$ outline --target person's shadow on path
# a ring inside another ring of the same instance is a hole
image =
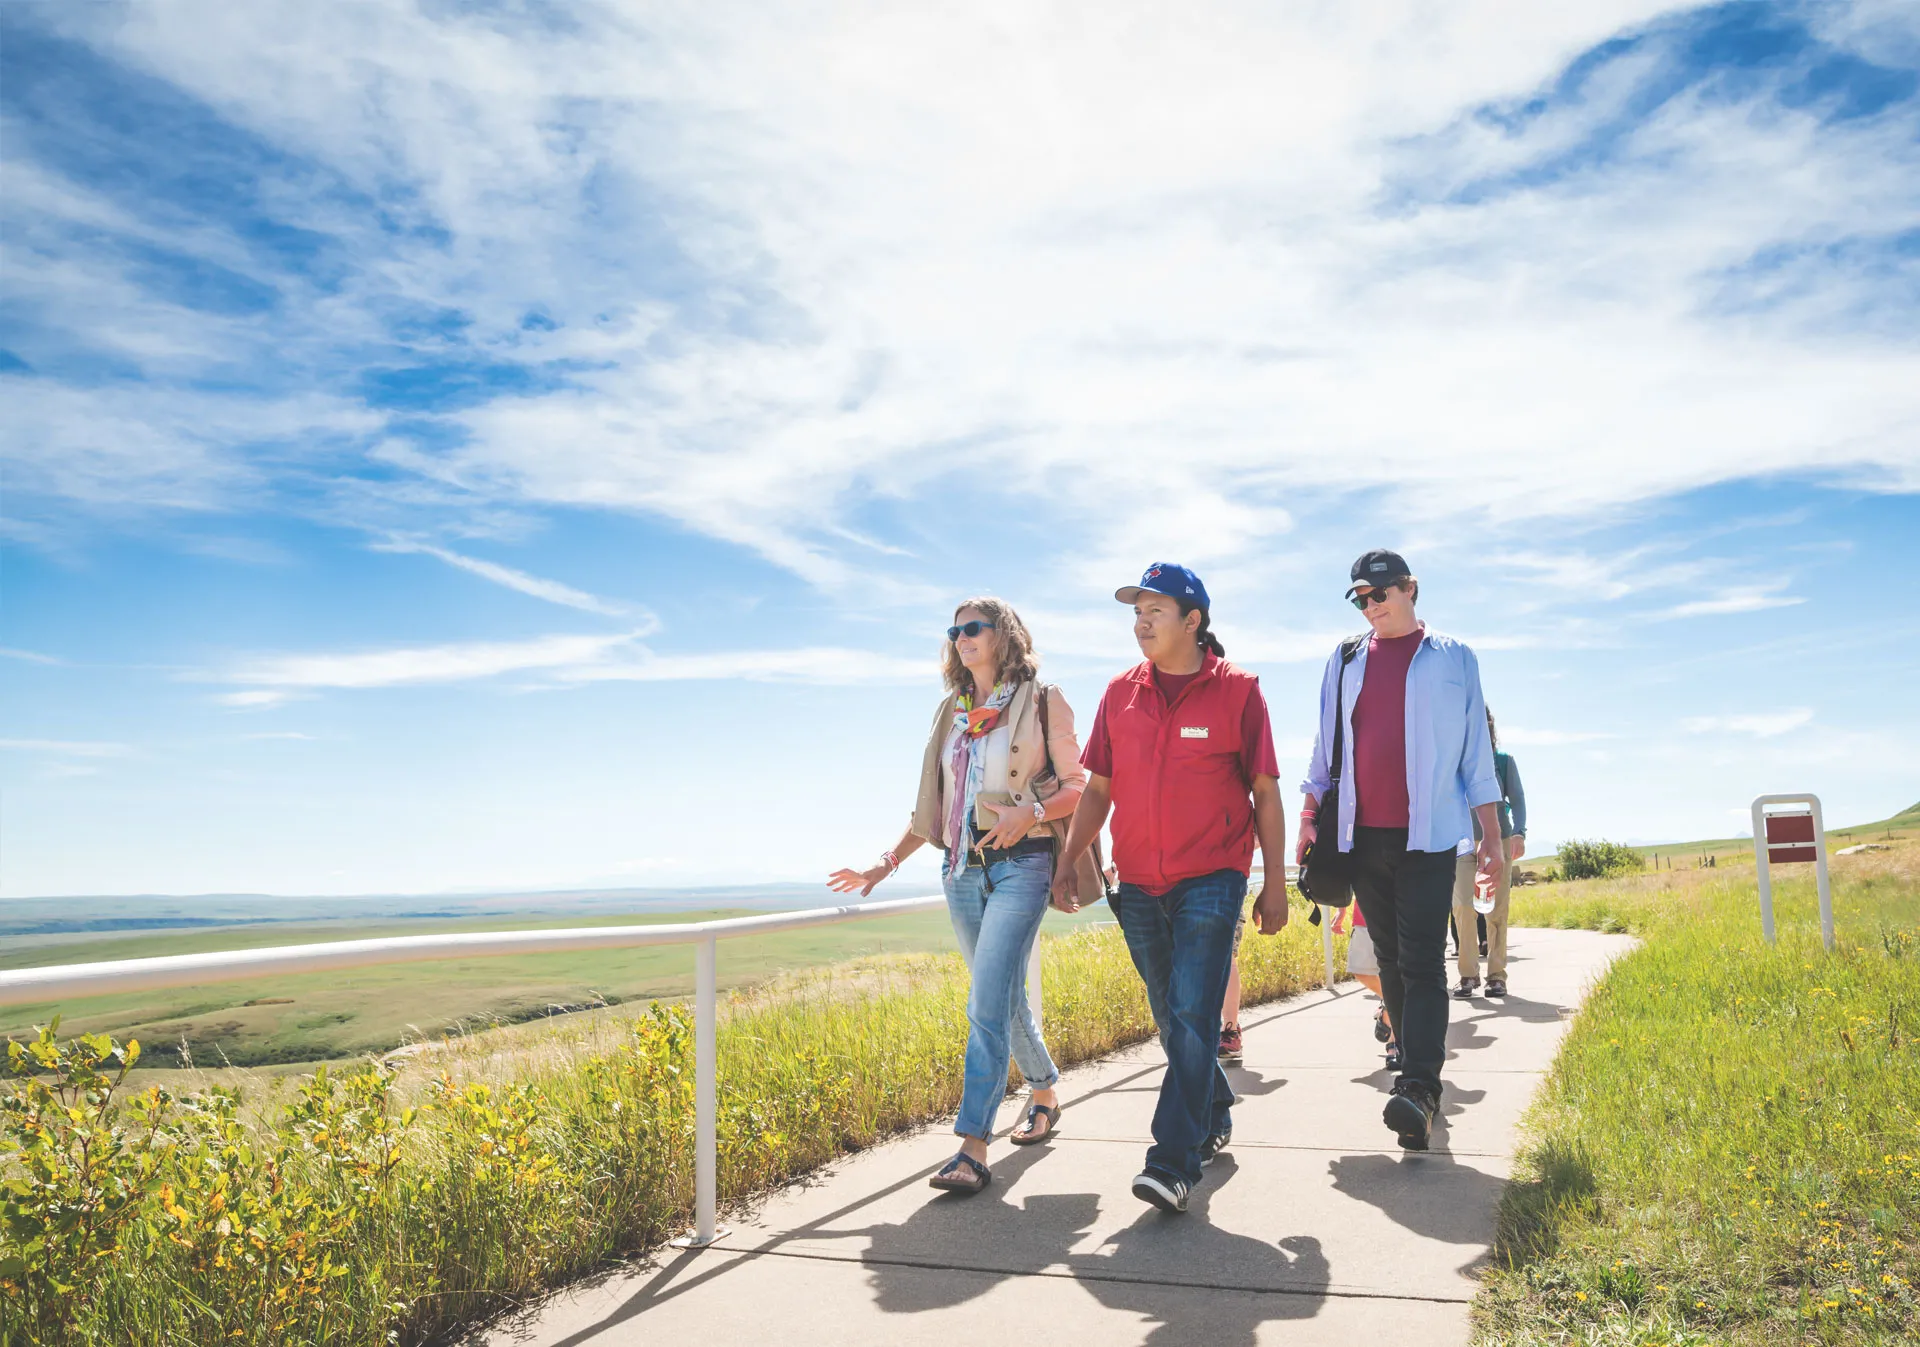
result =
[[[1328,1162],[1336,1192],[1375,1207],[1397,1223],[1421,1236],[1451,1244],[1490,1245],[1494,1235],[1495,1214],[1507,1180],[1462,1164],[1441,1150],[1412,1155],[1352,1154]]]
[[[1148,1210],[1107,1240],[1096,1253],[1069,1255],[1065,1262],[1082,1288],[1103,1306],[1140,1316],[1154,1325],[1144,1341],[1152,1347],[1182,1347],[1203,1342],[1209,1347],[1255,1347],[1261,1325],[1270,1321],[1310,1319],[1324,1306],[1331,1272],[1319,1239],[1302,1234],[1270,1242],[1214,1226],[1207,1211],[1210,1194],[1233,1175],[1234,1157],[1227,1152],[1208,1170],[1205,1182],[1193,1192],[1187,1214],[1175,1216]]]
[[[1237,1100],[1270,1095],[1288,1084],[1287,1078],[1279,1077],[1269,1079],[1252,1070],[1237,1064],[1223,1064],[1224,1071]]]

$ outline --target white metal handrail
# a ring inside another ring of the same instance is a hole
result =
[[[725,939],[946,907],[943,894],[697,922],[390,937],[167,956],[0,971],[0,1005],[51,1003],[73,998],[394,963],[628,947],[691,944],[695,946],[695,1091],[696,1101],[695,1230],[673,1243],[697,1249],[713,1243],[723,1233],[717,1225],[717,942]],[[1040,943],[1036,938],[1027,967],[1029,1001],[1037,1023],[1042,1017]],[[1321,922],[1328,988],[1335,979],[1330,921]]]

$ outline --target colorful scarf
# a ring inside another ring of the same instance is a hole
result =
[[[1019,684],[998,683],[984,706],[974,707],[972,693],[964,694],[956,699],[947,749],[955,787],[950,801],[946,832],[949,843],[949,870],[964,870],[970,855],[972,836],[970,828],[976,796],[985,783],[985,757],[972,751],[974,742],[1002,724],[1002,715]]]

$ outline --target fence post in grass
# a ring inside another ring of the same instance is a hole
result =
[[[1324,907],[1321,910],[1322,920],[1320,924],[1322,933],[1325,968],[1326,987],[1331,993],[1335,984],[1335,972],[1332,933],[1331,929],[1333,917],[1338,910]]]
[[[696,1021],[695,1066],[696,1141],[695,1164],[695,1231],[672,1242],[677,1247],[699,1249],[715,1243],[725,1232],[717,1227],[717,1102],[716,963],[717,939],[710,935],[696,943],[695,1014]]]
[[[1775,942],[1770,868],[1773,863],[1815,863],[1824,948],[1834,949],[1835,935],[1823,815],[1818,797],[1811,794],[1778,794],[1755,797],[1751,809],[1763,934],[1769,945]],[[1798,805],[1806,808],[1769,814],[1769,805]]]

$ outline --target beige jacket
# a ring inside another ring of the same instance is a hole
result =
[[[1008,780],[987,783],[987,789],[1010,791],[1016,805],[1030,807],[1035,799],[1050,803],[1063,794],[1069,803],[1076,803],[1086,784],[1086,773],[1080,762],[1073,713],[1058,687],[1048,685],[1047,716],[1051,739],[1043,745],[1034,681],[1025,682],[1016,691],[1007,708],[1011,730]],[[910,826],[912,833],[945,850],[945,839],[941,834],[947,811],[941,755],[949,736],[956,697],[949,692],[938,704],[924,754],[920,785]],[[1035,826],[1027,836],[1053,836],[1064,842],[1071,813]]]

